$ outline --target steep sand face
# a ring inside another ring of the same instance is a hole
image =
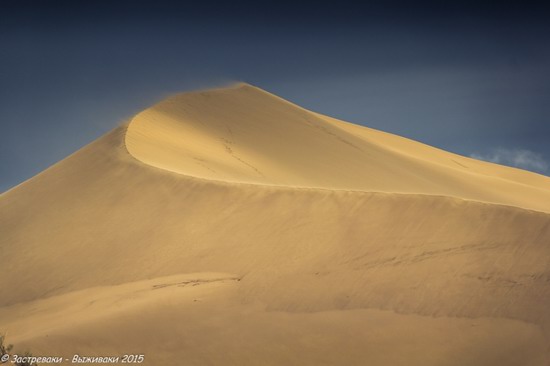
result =
[[[273,163],[264,165],[265,180],[239,184],[228,177],[246,181],[244,164],[229,165],[236,159],[213,152],[210,159],[226,169],[228,175],[196,178],[200,169],[174,157],[173,164],[182,164],[179,171],[160,164],[166,156],[153,133],[148,149],[134,119],[129,126],[117,129],[30,180],[0,196],[0,252],[3,259],[0,280],[0,328],[20,350],[30,349],[36,355],[120,355],[126,353],[145,353],[146,364],[213,365],[547,365],[550,361],[550,214],[519,208],[427,193],[420,194],[289,187],[288,181],[270,182]],[[385,149],[379,154],[399,157],[410,150],[409,160],[401,160],[400,171],[441,165],[447,180],[453,181],[445,167],[446,153],[398,137],[358,128]],[[543,192],[546,178],[465,158],[476,176],[532,188],[526,199],[521,189],[513,198],[524,205],[535,192]],[[325,122],[359,136],[354,126],[325,117]]]
[[[248,84],[238,84],[229,88],[179,95],[162,102],[136,115],[129,125],[125,140],[129,152],[140,161],[160,168],[190,176],[225,181],[284,186],[384,192],[416,193],[448,196],[515,206],[550,212],[550,178],[520,170],[474,160],[446,152],[397,136],[350,124],[306,110]]]

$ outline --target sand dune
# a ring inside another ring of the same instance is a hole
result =
[[[147,365],[545,365],[550,362],[550,231],[549,178],[458,156],[396,136],[360,127],[310,112],[248,85],[240,86],[177,96],[138,114],[127,126],[120,127],[30,180],[0,196],[0,254],[3,259],[0,280],[0,331],[6,331],[15,346],[42,355],[98,355],[145,354]]]
[[[524,171],[479,161],[443,151],[393,135],[347,123],[306,110],[250,85],[238,84],[233,87],[196,93],[181,94],[160,103],[136,115],[129,124],[125,142],[129,152],[140,161],[156,167],[191,176],[224,181],[299,187],[442,195],[509,205],[550,212],[550,178]]]

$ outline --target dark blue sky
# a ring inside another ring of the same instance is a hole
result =
[[[130,116],[172,93],[242,80],[258,86],[310,109],[342,119],[412,138],[448,150],[550,174],[550,26],[548,9],[541,4],[522,2],[420,2],[388,1],[365,2],[360,6],[349,3],[307,2],[210,2],[206,4],[165,1],[3,1],[0,7],[0,192],[27,179],[108,131]]]

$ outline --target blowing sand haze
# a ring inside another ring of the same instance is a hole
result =
[[[550,178],[538,174],[463,157],[407,139],[312,112],[246,83],[229,87],[176,95],[139,113],[128,122],[41,173],[0,196],[0,250],[1,260],[0,332],[7,332],[18,353],[30,349],[35,355],[88,356],[143,354],[146,365],[257,365],[502,366],[547,366],[550,362]]]

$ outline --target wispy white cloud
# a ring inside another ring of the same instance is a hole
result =
[[[542,155],[529,150],[521,149],[509,149],[499,148],[491,151],[489,153],[483,154],[474,153],[469,156],[472,158],[515,167],[542,173],[549,173],[550,164],[544,159]]]

